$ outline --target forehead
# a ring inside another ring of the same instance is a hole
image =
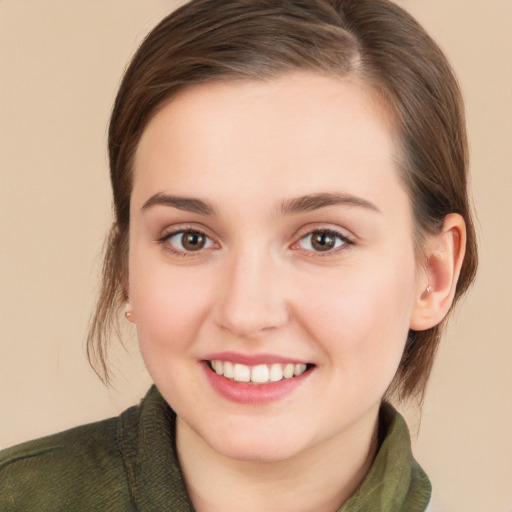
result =
[[[374,201],[387,182],[398,184],[395,140],[391,121],[387,115],[385,106],[373,90],[355,79],[328,77],[313,73],[294,73],[271,81],[253,82],[218,82],[189,87],[162,107],[148,125],[142,136],[135,156],[133,200],[141,204],[148,194],[162,192],[168,188],[179,194],[205,196],[217,189],[220,182],[231,191],[236,190],[239,195],[265,184],[270,189],[296,195],[330,191],[350,192]]]

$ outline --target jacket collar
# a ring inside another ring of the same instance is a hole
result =
[[[339,512],[359,512],[368,511],[391,512],[424,512],[429,502],[431,494],[431,485],[428,477],[413,457],[408,428],[402,416],[389,404],[384,403],[381,408],[380,415],[380,421],[384,430],[382,442],[370,470],[358,489],[340,509]]]
[[[156,387],[152,386],[146,396],[138,407],[132,407],[122,414],[118,432],[118,439],[128,477],[130,489],[138,510],[142,512],[192,512],[193,508],[188,497],[176,454],[174,433],[176,416],[162,397]]]

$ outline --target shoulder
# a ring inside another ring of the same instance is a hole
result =
[[[96,509],[95,504],[101,503],[103,508],[110,500],[114,506],[104,508],[110,510],[130,510],[129,502],[130,498],[122,458],[117,439],[119,418],[112,418],[106,420],[78,427],[50,436],[21,444],[0,452],[0,510],[5,511],[41,511],[88,510]]]
[[[140,404],[126,410],[118,417],[74,428],[61,433],[25,443],[0,452],[0,512],[74,512],[91,511],[128,512],[138,510],[193,510],[188,497],[176,454],[174,436],[176,415],[153,385]]]

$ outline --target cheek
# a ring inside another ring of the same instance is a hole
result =
[[[167,354],[175,354],[189,345],[195,337],[204,317],[207,313],[209,299],[203,284],[204,280],[197,269],[191,271],[173,267],[161,262],[155,262],[151,265],[139,265],[135,254],[130,270],[130,297],[133,307],[139,342],[143,355],[151,354],[157,357],[163,357]]]
[[[300,317],[304,319],[305,327],[323,348],[335,370],[359,380],[359,376],[372,377],[369,381],[376,383],[392,379],[400,361],[407,337],[413,301],[414,277],[414,262],[412,258],[408,265],[393,265],[367,265],[363,272],[355,268],[345,269],[313,286],[311,282],[307,287],[307,300],[303,301]]]

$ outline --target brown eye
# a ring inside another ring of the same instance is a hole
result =
[[[329,233],[321,232],[312,234],[311,240],[311,244],[315,250],[322,251],[330,250],[335,247],[336,239]]]
[[[182,231],[175,233],[167,238],[168,243],[176,250],[182,252],[196,252],[212,246],[213,244],[212,240],[204,234],[198,231]]]
[[[319,231],[314,231],[301,238],[299,242],[299,247],[302,249],[318,252],[326,252],[343,246],[351,242],[347,238],[340,234],[329,230],[317,230]]]
[[[187,232],[182,235],[182,244],[185,249],[189,251],[196,251],[201,249],[205,246],[206,238],[203,234],[195,232]]]

